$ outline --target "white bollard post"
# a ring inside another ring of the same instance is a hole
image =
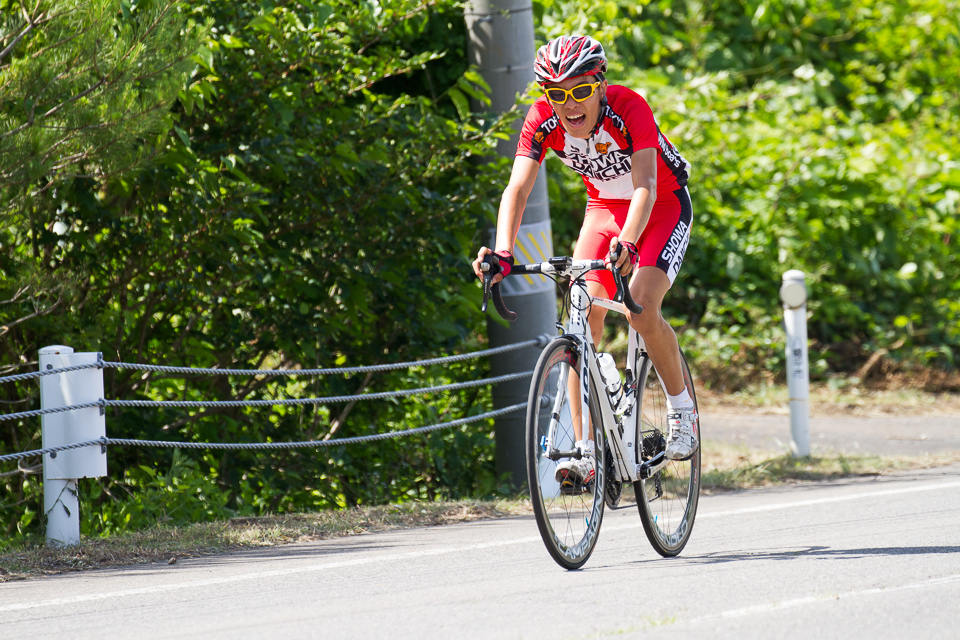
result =
[[[78,544],[80,539],[79,497],[77,491],[77,479],[106,476],[106,452],[100,447],[94,446],[46,454],[43,459],[44,514],[46,522],[46,538],[48,546],[65,546]],[[40,377],[41,408],[46,409],[98,401],[103,397],[103,371],[97,367]],[[105,419],[99,407],[83,409],[41,416],[43,449],[98,439],[105,436]],[[39,350],[39,363],[41,371],[97,362],[100,358],[98,353],[75,353],[70,346],[49,346]]]
[[[795,457],[810,456],[809,415],[809,377],[807,339],[806,308],[807,293],[805,285],[805,274],[798,270],[790,270],[783,274],[780,295],[783,304],[786,335],[787,374],[791,423],[791,449]]]

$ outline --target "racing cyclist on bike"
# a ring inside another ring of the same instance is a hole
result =
[[[678,274],[690,237],[692,206],[686,185],[690,166],[660,130],[645,99],[626,87],[606,83],[607,60],[602,45],[590,36],[561,36],[538,48],[535,61],[535,78],[545,93],[530,108],[524,122],[510,179],[503,193],[499,209],[494,250],[482,246],[472,268],[481,279],[480,262],[494,252],[501,270],[493,278],[494,284],[511,272],[514,246],[524,208],[547,149],[553,149],[562,162],[581,175],[589,192],[584,221],[574,251],[573,259],[605,259],[611,249],[619,249],[616,266],[625,277],[634,274],[629,284],[632,296],[644,308],[641,314],[626,313],[631,326],[640,334],[668,392],[668,433],[665,457],[684,460],[697,452],[699,425],[694,403],[684,383],[677,335],[661,315],[661,301]],[[586,455],[579,460],[569,459],[558,464],[557,480],[563,484],[589,484],[595,475],[594,458]],[[613,298],[616,291],[611,272],[600,270],[585,275],[587,291],[591,296]],[[594,344],[600,344],[606,309],[592,306],[588,318]],[[578,446],[584,451],[592,451],[593,441],[583,439],[579,421],[574,421]]]

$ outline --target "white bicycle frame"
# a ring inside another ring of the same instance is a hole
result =
[[[593,385],[597,385],[597,397],[601,424],[594,426],[605,430],[614,462],[616,481],[631,482],[649,478],[669,463],[662,452],[648,462],[634,463],[636,448],[643,445],[635,440],[641,436],[639,431],[640,409],[643,391],[640,378],[647,372],[634,370],[646,350],[642,337],[630,326],[628,335],[627,376],[628,386],[624,393],[633,394],[631,404],[618,423],[597,362],[597,352],[587,320],[587,311],[591,305],[626,314],[627,310],[624,304],[606,299],[590,296],[582,286],[574,285],[571,291],[569,315],[565,336],[577,342],[580,350],[579,371],[581,394],[581,407],[588,407]],[[543,456],[555,458],[558,454],[553,445],[559,416],[568,391],[569,364],[562,364]],[[541,263],[539,273],[559,273],[575,279],[584,273],[603,265],[602,261],[590,260],[574,260],[570,266],[557,270],[549,263]],[[591,433],[590,410],[582,410],[582,435]],[[578,456],[595,456],[595,451],[580,451]],[[649,366],[649,360],[646,356],[643,361]]]

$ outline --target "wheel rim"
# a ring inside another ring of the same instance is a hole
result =
[[[543,539],[552,556],[563,566],[573,568],[582,565],[590,555],[597,539],[603,511],[603,491],[605,475],[602,438],[595,438],[596,461],[596,478],[586,490],[570,495],[561,491],[555,476],[558,462],[544,456],[546,438],[563,369],[568,368],[570,377],[576,374],[579,356],[568,346],[555,348],[538,366],[538,375],[531,390],[531,411],[528,415],[528,472],[535,512]],[[571,450],[575,447],[574,420],[580,420],[579,413],[575,416],[571,413],[565,386],[563,390],[564,402],[560,408],[558,425],[553,446],[560,450]],[[599,425],[597,417],[593,416],[593,425]]]
[[[645,528],[657,550],[666,554],[678,553],[682,549],[689,537],[695,515],[699,495],[700,475],[700,448],[691,458],[681,461],[672,461],[653,477],[639,482],[638,501],[642,501],[641,513],[645,518]],[[663,449],[667,432],[667,412],[666,393],[654,369],[650,366],[644,389],[640,417],[640,427],[645,448],[644,453],[646,459]],[[688,371],[684,365],[684,374],[690,388]]]

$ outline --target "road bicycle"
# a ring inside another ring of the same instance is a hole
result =
[[[583,277],[588,271],[607,268],[603,260],[574,260],[568,257],[554,257],[545,262],[514,266],[509,274],[543,274],[558,282],[568,280],[563,302],[569,320],[565,328],[558,322],[559,335],[544,347],[533,373],[526,416],[526,451],[528,486],[538,527],[546,548],[557,563],[570,570],[584,566],[597,542],[605,507],[615,509],[632,507],[628,497],[630,484],[646,535],[653,548],[665,558],[679,554],[690,539],[698,504],[701,467],[700,447],[686,460],[666,459],[667,393],[638,333],[630,327],[624,378],[615,370],[607,381],[586,320],[592,304],[620,313],[642,313],[617,269],[612,269],[618,292],[613,301],[588,295]],[[594,458],[596,476],[591,482],[576,484],[556,481],[557,464],[568,458],[581,459],[585,456]],[[499,315],[512,322],[517,316],[505,306],[497,284],[490,286],[495,258],[489,258],[481,267],[484,272],[484,312],[491,296]],[[694,385],[687,363],[680,353],[684,381],[697,409]],[[581,434],[591,434],[593,446],[576,446],[577,422]],[[611,252],[611,262],[616,263],[616,252]]]

